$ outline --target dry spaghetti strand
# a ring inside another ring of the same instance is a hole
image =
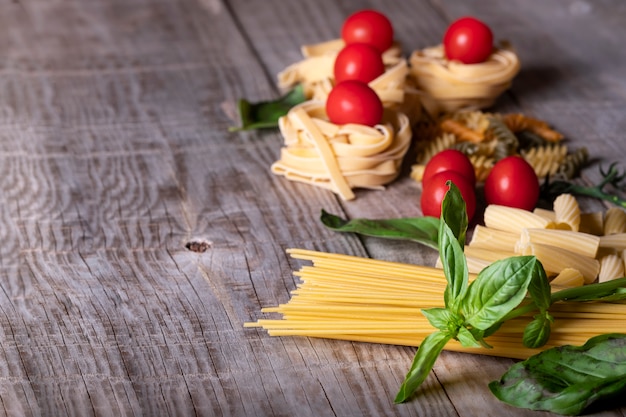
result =
[[[288,303],[262,309],[264,314],[280,314],[282,318],[270,318],[244,324],[245,327],[256,327],[264,329],[272,336],[302,336],[375,343],[411,346],[419,346],[424,338],[434,330],[421,312],[422,308],[443,307],[442,295],[447,284],[443,271],[436,268],[300,249],[289,249],[288,253],[296,259],[310,262],[314,265],[304,265],[295,274],[301,280]],[[597,302],[593,303],[557,303],[552,306],[551,313],[556,318],[550,340],[540,349],[530,349],[522,345],[523,329],[533,317],[523,316],[507,321],[496,333],[488,338],[488,343],[494,348],[465,348],[455,341],[448,342],[446,350],[524,359],[542,350],[567,344],[582,344],[592,336],[612,332],[621,332],[626,322],[626,304]],[[471,275],[470,280],[475,279],[475,275]]]

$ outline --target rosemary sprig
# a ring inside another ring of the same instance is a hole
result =
[[[560,194],[567,193],[575,195],[585,196],[604,200],[626,209],[626,199],[606,191],[603,189],[608,185],[612,186],[619,190],[623,190],[623,181],[626,177],[626,173],[617,168],[617,163],[615,162],[610,165],[606,171],[601,167],[599,168],[603,179],[598,183],[594,185],[588,186],[573,183],[563,180],[558,180],[550,181],[548,177],[542,187],[542,194],[552,200]]]

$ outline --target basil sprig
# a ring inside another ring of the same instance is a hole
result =
[[[436,330],[424,339],[418,349],[412,364],[395,398],[396,403],[406,402],[426,379],[439,355],[450,340],[454,339],[467,347],[490,347],[485,339],[498,330],[502,323],[513,318],[534,313],[524,331],[522,342],[526,347],[535,348],[543,346],[549,340],[551,325],[554,320],[548,310],[554,302],[622,301],[626,299],[626,278],[551,293],[550,285],[543,267],[535,256],[515,256],[495,262],[481,271],[472,283],[468,283],[468,267],[463,251],[467,227],[467,217],[464,202],[457,187],[448,181],[449,189],[443,201],[437,240],[439,252],[447,284],[444,294],[444,307],[421,310],[428,321]],[[518,381],[510,382],[516,378],[522,379],[529,373],[513,367],[500,384],[492,383],[491,389],[498,398],[517,406],[561,412],[579,412],[592,402],[614,395],[616,391],[626,392],[626,385],[622,382],[626,360],[626,335],[622,335],[621,351],[614,347],[615,341],[609,349],[603,338],[593,339],[586,346],[602,345],[611,352],[607,361],[613,361],[614,373],[606,363],[599,374],[602,378],[594,378],[594,374],[583,369],[570,381],[562,380],[562,397],[551,391],[557,384],[547,380],[548,388],[541,386],[535,389],[544,390],[548,400],[541,399],[541,405],[536,405],[537,398],[532,396],[522,399],[518,398],[524,389],[529,392],[533,391],[532,384],[541,384],[533,374],[533,380],[522,383]],[[573,361],[587,364],[588,349],[567,347],[562,350],[567,357],[563,361]],[[555,370],[540,357],[532,362],[535,371],[548,375]],[[583,386],[588,376],[590,385],[595,388],[576,390]],[[567,401],[572,401],[577,405],[586,404],[581,408],[576,408]],[[577,401],[572,400],[572,396],[578,396]],[[611,340],[620,338],[614,334]],[[601,383],[603,377],[606,385]]]
[[[275,100],[263,101],[252,103],[245,99],[240,99],[237,104],[240,121],[240,127],[231,127],[229,131],[235,131],[250,130],[268,128],[276,128],[280,117],[285,116],[292,107],[305,101],[306,97],[303,86],[298,84],[295,88],[284,95]]]
[[[540,263],[534,256],[518,256],[495,262],[483,270],[472,283],[468,284],[468,269],[463,250],[468,223],[465,204],[457,187],[448,181],[449,189],[442,204],[442,215],[439,223],[438,242],[439,252],[447,284],[444,296],[444,308],[434,308],[421,310],[428,320],[437,330],[424,339],[417,351],[412,365],[403,382],[395,399],[396,404],[407,401],[425,380],[442,350],[450,339],[457,339],[463,346],[470,347],[490,346],[484,339],[500,325],[502,320],[524,300],[529,287],[532,282],[537,299],[550,299],[550,291],[546,276]],[[546,283],[536,282],[546,279]]]

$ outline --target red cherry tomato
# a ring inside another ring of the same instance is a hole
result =
[[[359,43],[366,43],[378,49],[381,53],[387,50],[393,43],[393,28],[389,19],[383,14],[374,10],[361,10],[349,16],[344,22],[341,31],[341,36],[346,44]]]
[[[338,54],[335,60],[334,67],[334,72],[335,82],[338,83],[347,80],[356,80],[368,83],[376,78],[385,72],[385,68],[381,53],[375,48],[367,44],[356,44],[346,45]]]
[[[430,177],[428,181],[423,183],[421,199],[421,205],[422,213],[426,216],[431,216],[439,218],[441,215],[441,205],[446,193],[449,188],[446,183],[449,179],[457,186],[465,202],[467,214],[469,221],[473,218],[476,208],[476,196],[474,184],[469,181],[466,177],[459,173],[454,171],[442,171]]]
[[[347,80],[336,85],[329,94],[326,103],[326,112],[330,122],[340,125],[351,123],[373,126],[381,121],[383,113],[383,106],[381,101],[375,91],[366,84],[362,82],[354,80]]]
[[[469,180],[474,185],[476,182],[475,170],[469,158],[465,154],[458,150],[454,149],[446,149],[434,155],[427,163],[424,169],[422,180],[423,183],[428,181],[432,176],[440,172],[450,170],[458,172]]]
[[[509,156],[498,161],[491,170],[485,181],[484,187],[485,199],[488,204],[496,204],[528,210],[534,209],[537,203],[540,191],[539,182],[537,175],[531,165],[521,157],[517,156]]]
[[[444,34],[443,43],[446,57],[450,60],[458,60],[465,64],[472,64],[484,62],[491,54],[493,47],[493,34],[490,28],[484,23],[479,20],[472,17],[464,17],[457,20],[450,25]]]

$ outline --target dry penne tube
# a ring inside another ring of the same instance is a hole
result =
[[[469,243],[469,247],[497,250],[503,250],[511,252],[514,252],[516,244],[519,238],[519,234],[504,231],[493,228],[480,225],[476,225]]]
[[[600,249],[608,249],[614,251],[622,251],[626,249],[626,233],[619,233],[617,234],[613,234],[600,236]]]
[[[598,277],[598,282],[605,282],[613,279],[620,278],[624,276],[624,263],[622,259],[619,255],[615,254],[609,254],[600,258],[600,269]]]
[[[574,252],[592,258],[596,257],[598,250],[600,241],[600,237],[589,234],[568,230],[548,229],[525,228],[522,232],[520,238],[520,244],[523,246],[528,243],[539,243],[554,246]]]
[[[565,288],[581,286],[585,283],[583,275],[577,270],[573,268],[564,268],[558,275],[552,279],[550,283],[553,291],[558,290]]]
[[[626,232],[626,212],[622,209],[618,207],[611,207],[606,211],[604,219],[604,223],[603,234],[606,235],[617,234]]]
[[[575,231],[579,231],[580,219],[580,209],[578,203],[573,195],[565,193],[560,195],[554,200],[553,207],[555,214],[555,227],[561,229],[567,229]]]
[[[471,246],[465,246],[464,252],[467,257],[470,257],[484,260],[492,263],[499,260],[508,258],[517,255],[512,251],[500,250],[480,248]]]
[[[581,272],[587,284],[596,280],[599,270],[599,264],[598,260],[593,258],[584,256],[568,250],[549,245],[537,243],[529,243],[524,246],[519,248],[519,252],[524,255],[534,255],[541,262],[547,273],[553,275],[558,274],[563,270],[567,268],[574,268]]]
[[[545,218],[550,221],[554,222],[556,219],[556,213],[552,210],[551,210],[538,207],[533,210],[533,213]]]
[[[554,228],[554,223],[547,219],[530,211],[516,208],[499,205],[491,204],[486,207],[484,214],[484,222],[487,227],[510,232],[519,235],[524,228]]]

